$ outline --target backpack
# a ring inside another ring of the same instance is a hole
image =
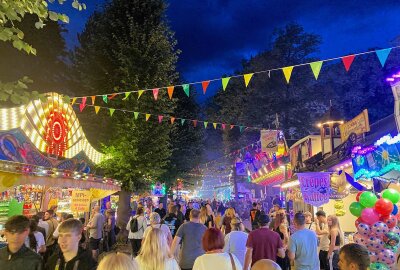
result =
[[[131,220],[130,225],[130,229],[132,233],[135,233],[139,231],[137,216],[134,216]]]

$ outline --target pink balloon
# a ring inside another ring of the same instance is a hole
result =
[[[371,229],[369,225],[364,223],[360,223],[357,227],[357,230],[360,235],[365,236],[369,236],[371,232]]]
[[[395,256],[394,252],[389,249],[384,249],[384,250],[378,253],[378,260],[383,262],[389,265],[393,264],[395,261]]]
[[[376,252],[370,251],[369,252],[370,262],[373,263],[378,261],[378,254]]]
[[[400,236],[400,228],[397,226],[393,228],[392,227],[391,232],[393,232]]]
[[[370,225],[372,225],[377,222],[379,221],[379,214],[372,208],[366,208],[362,210],[361,217],[364,222]]]
[[[358,244],[361,245],[366,246],[367,244],[367,242],[368,238],[364,237],[360,234],[359,233],[355,233],[353,236],[353,241]]]
[[[367,245],[366,245],[368,249],[372,251],[376,251],[378,252],[384,249],[384,244],[385,244],[380,238],[373,236],[372,236],[367,239]]]
[[[380,221],[379,221],[375,223],[371,226],[371,232],[377,236],[377,237],[381,237],[385,235],[385,234],[389,232],[389,228],[388,227],[384,222]]]

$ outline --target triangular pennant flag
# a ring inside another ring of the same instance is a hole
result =
[[[71,105],[72,107],[74,105],[77,99],[75,96],[72,100]]]
[[[202,82],[203,94],[205,94],[210,82],[211,81],[204,81]]]
[[[158,119],[159,123],[161,123],[163,119],[163,115],[158,115]]]
[[[268,77],[271,78],[271,72],[272,71],[268,70]]]
[[[144,92],[144,90],[139,90],[138,93],[138,100]]]
[[[287,82],[288,83],[289,83],[293,68],[293,66],[290,66],[282,68],[282,70],[284,74],[285,78]]]
[[[245,83],[246,88],[247,87],[251,79],[254,74],[255,73],[248,73],[250,74],[245,74],[243,75]]]
[[[182,85],[184,91],[187,96],[189,97],[190,87],[190,85],[189,84],[186,84]]]
[[[84,103],[80,103],[82,104],[79,104],[80,112],[82,112],[86,105]]]
[[[171,100],[173,95],[174,90],[174,86],[169,86],[168,88],[167,86],[168,95]]]
[[[95,103],[96,96],[91,96],[92,101],[92,105],[96,104]]]
[[[103,95],[102,97],[104,102],[107,103],[108,103],[108,99],[107,95]]]
[[[215,129],[217,128],[217,123],[213,123],[214,130]]]
[[[318,61],[310,63],[310,66],[314,75],[315,79],[317,80],[323,63],[323,61]]]
[[[181,125],[183,125],[184,124],[186,119],[181,119]]]
[[[97,115],[100,109],[100,106],[94,106],[95,112]]]
[[[230,125],[230,129],[233,129],[234,127],[234,125]]]
[[[209,123],[205,121],[204,123],[204,127],[207,128],[208,124]]]
[[[112,118],[114,111],[115,113],[115,109],[113,108],[109,108],[110,115]]]
[[[146,121],[148,121],[151,115],[152,114],[146,114],[145,117]]]
[[[222,123],[224,124],[221,124],[222,128],[222,130],[225,130],[226,124]]]
[[[175,117],[170,117],[170,120],[171,124],[174,124],[175,120]]]
[[[134,112],[134,117],[136,121],[138,118],[139,112]]]
[[[391,48],[386,49],[378,50],[377,49],[376,53],[379,60],[382,66],[383,68],[385,64],[389,54],[390,54],[391,50]]]
[[[82,102],[84,108],[86,105],[87,97],[82,97]]]
[[[108,96],[109,101],[110,100],[112,100],[115,96],[119,95],[116,93],[114,93]]]
[[[223,90],[225,91],[229,81],[231,77],[225,77],[227,78],[222,78],[222,82]]]
[[[242,132],[244,127],[242,126],[238,127],[240,128],[240,132]]]
[[[156,88],[152,90],[153,92],[153,96],[156,101],[158,98],[159,88]]]
[[[125,97],[121,100],[127,100],[127,99],[131,93],[132,92],[125,92]]]
[[[342,61],[345,67],[346,71],[349,71],[351,65],[355,57],[355,55],[350,55],[342,57]]]
[[[197,127],[197,124],[198,120],[192,120],[194,128],[195,127]]]

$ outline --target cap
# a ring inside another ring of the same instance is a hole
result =
[[[270,219],[268,215],[262,214],[259,216],[258,222],[263,225],[268,224],[270,221]]]

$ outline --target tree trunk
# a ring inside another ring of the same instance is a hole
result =
[[[126,240],[128,235],[128,231],[126,230],[126,226],[128,222],[131,215],[132,210],[130,205],[130,201],[131,193],[123,190],[122,190],[118,193],[119,197],[117,213],[117,219],[116,223],[119,228],[121,229],[117,236],[118,241],[124,241]]]

